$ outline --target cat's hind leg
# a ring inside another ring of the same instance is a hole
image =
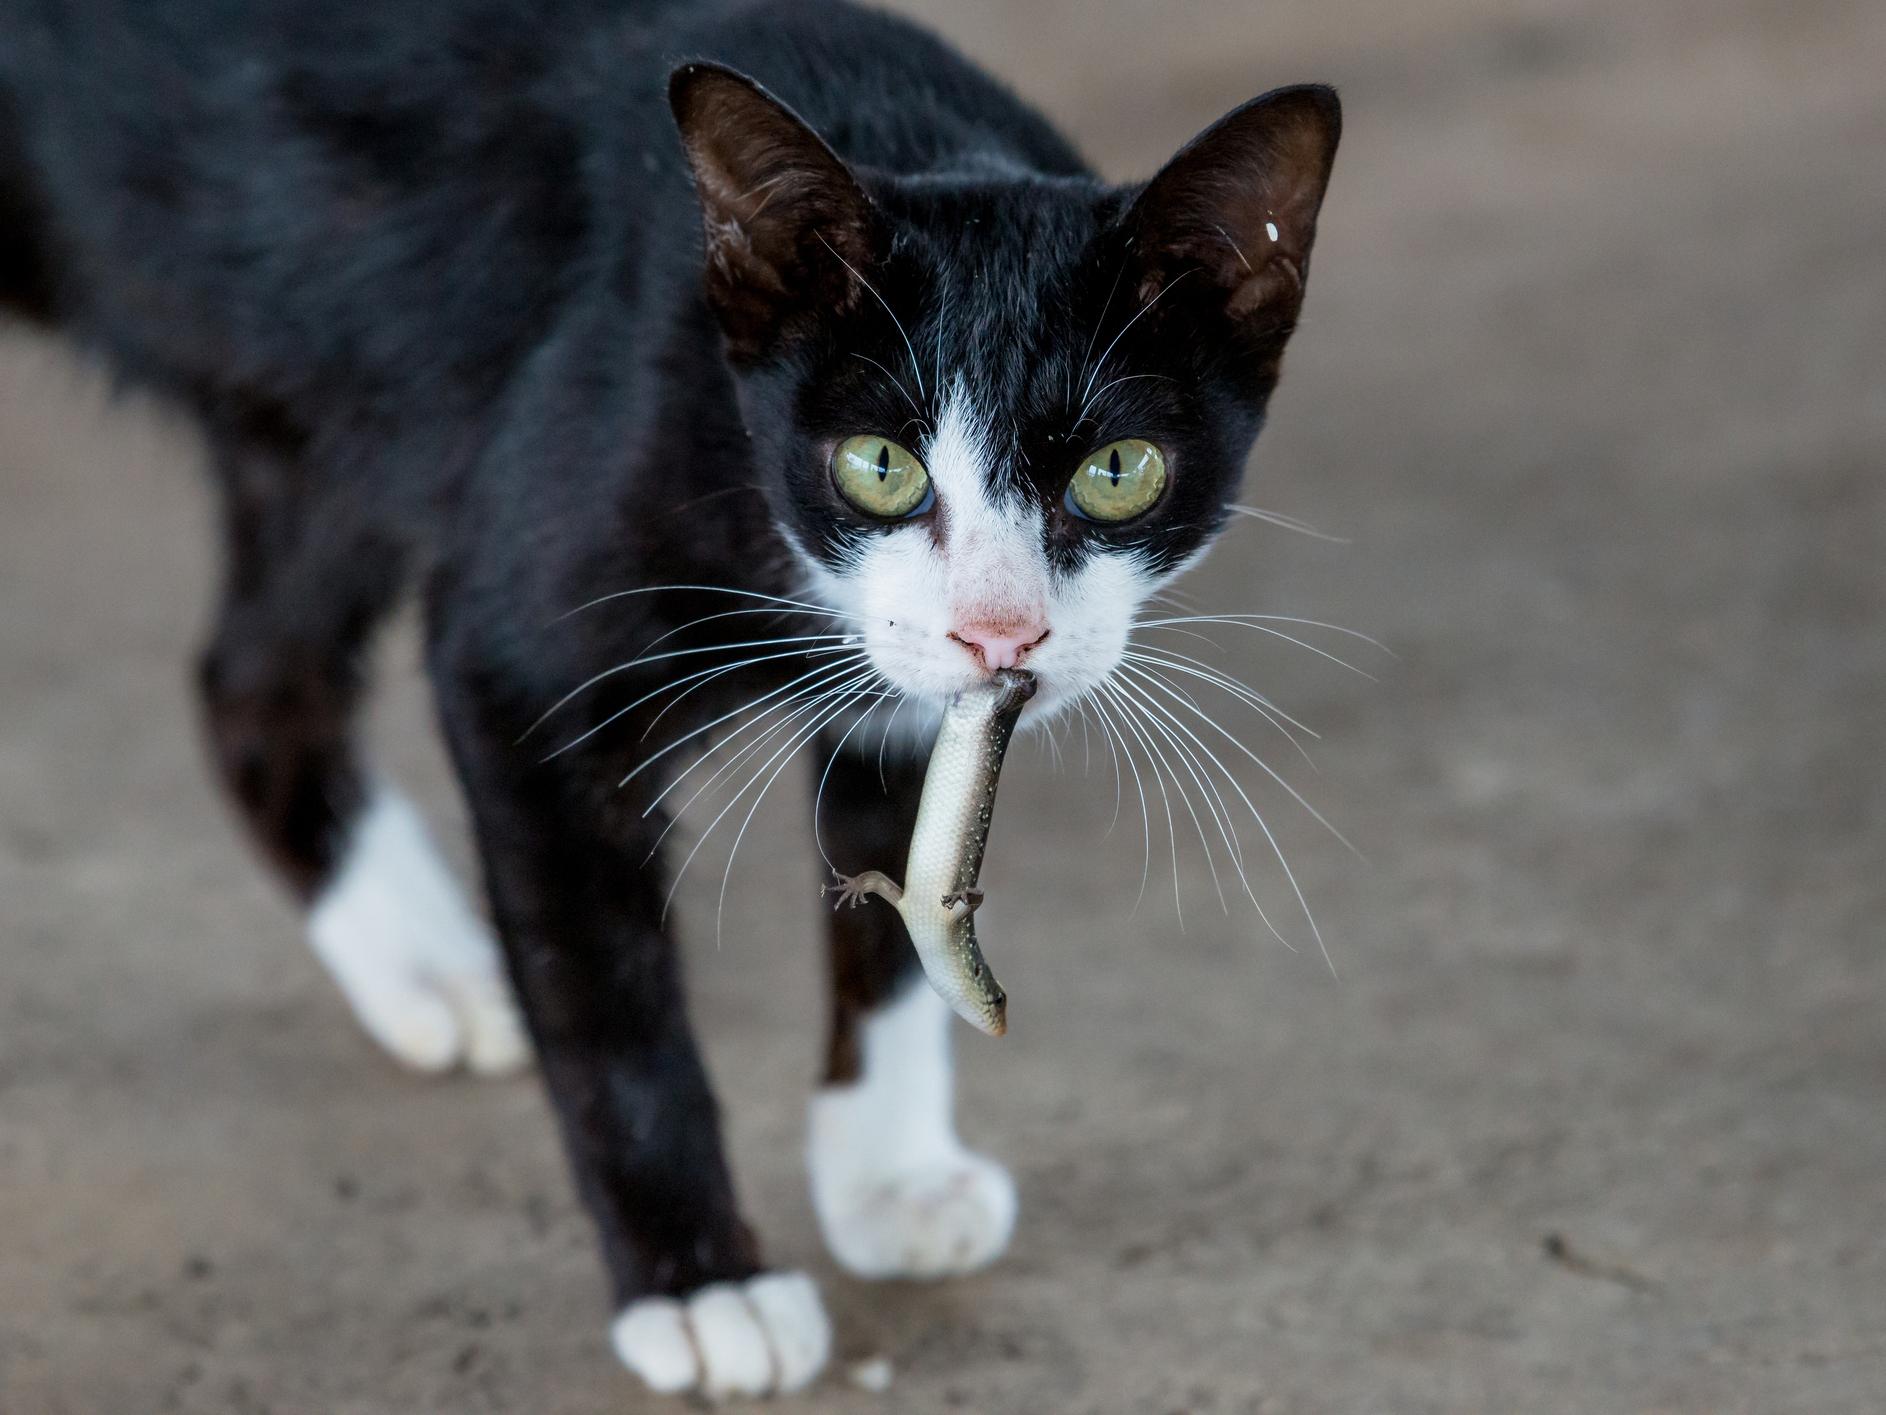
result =
[[[808,1158],[814,1206],[829,1250],[854,1275],[873,1278],[946,1276],[982,1268],[1003,1254],[1011,1235],[1018,1205],[1013,1181],[1002,1165],[963,1146],[954,1127],[949,1007],[928,987],[897,912],[878,903],[833,911],[828,926],[834,993],[825,1082],[811,1103]],[[846,874],[901,866],[913,825],[925,767],[921,761],[886,762],[881,783],[878,762],[840,752],[823,777],[822,835],[836,868]]]
[[[368,778],[359,760],[354,731],[371,633],[393,606],[402,584],[405,551],[372,524],[356,496],[312,476],[299,460],[296,439],[279,423],[252,415],[212,431],[213,455],[224,492],[226,579],[217,623],[199,664],[198,684],[211,752],[223,783],[254,840],[306,909],[309,940],[366,1031],[400,1062],[423,1071],[513,1072],[529,1057],[491,933],[467,905],[414,808],[386,784]]]

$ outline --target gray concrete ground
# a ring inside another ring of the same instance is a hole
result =
[[[1886,712],[1886,257],[1886,10],[1864,0],[1279,6],[927,3],[935,21],[1061,116],[1113,173],[1142,172],[1219,110],[1272,83],[1324,76],[1345,85],[1350,122],[1303,331],[1248,496],[1352,538],[1346,547],[1242,525],[1190,587],[1201,606],[1325,617],[1379,634],[1400,654],[1372,684],[1289,647],[1225,631],[1222,657],[1323,733],[1305,789],[1368,855],[1355,860],[1272,790],[1264,795],[1342,972],[1335,982],[1297,921],[1288,953],[1243,910],[1219,914],[1196,839],[1179,852],[1186,930],[1176,928],[1163,818],[1142,905],[1137,804],[1110,836],[1111,766],[1023,751],[1008,782],[984,936],[1014,999],[1008,1039],[965,1038],[967,1132],[1016,1167],[1025,1211],[1013,1255],[988,1275],[940,1287],[866,1287],[836,1275],[817,1249],[797,1152],[821,1009],[803,795],[779,801],[746,840],[718,948],[711,928],[717,857],[689,889],[695,988],[749,1201],[777,1256],[823,1276],[846,1358],[888,1355],[897,1383],[885,1398],[831,1380],[791,1409],[1024,1412],[1853,1412],[1886,1409]],[[581,1413],[654,1408],[606,1354],[601,1283],[534,1083],[424,1083],[395,1073],[354,1030],[205,783],[183,681],[210,584],[206,512],[187,437],[143,407],[106,415],[101,388],[51,346],[17,337],[0,350],[0,1401],[7,1415],[172,1411]],[[408,636],[391,645],[383,755],[449,821],[461,814],[435,752]],[[1289,918],[1274,868],[1258,887]]]

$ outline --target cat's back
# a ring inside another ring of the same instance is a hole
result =
[[[0,243],[0,297],[43,305],[130,370],[173,385],[254,384],[282,402],[346,396],[396,413],[418,398],[477,401],[492,396],[586,282],[632,283],[646,253],[690,259],[698,223],[664,97],[668,72],[682,59],[711,58],[747,70],[803,113],[847,159],[895,171],[945,169],[978,152],[1048,171],[1078,170],[1078,158],[1038,116],[939,41],[906,21],[832,0],[708,3],[679,0],[58,0],[0,0],[0,211],[20,214],[11,245]]]

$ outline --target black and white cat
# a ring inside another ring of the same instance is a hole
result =
[[[410,1067],[504,1072],[537,1056],[616,1289],[615,1349],[654,1388],[756,1393],[803,1386],[827,1359],[830,1332],[812,1281],[770,1269],[736,1205],[707,1079],[684,1013],[659,853],[671,813],[712,778],[696,756],[724,738],[747,778],[807,754],[822,779],[822,839],[838,870],[900,869],[937,706],[991,668],[1026,662],[1042,686],[1023,723],[1044,721],[1107,683],[1146,599],[1198,557],[1224,522],[1296,320],[1340,118],[1329,88],[1280,89],[1234,110],[1141,186],[1102,183],[1040,117],[935,39],[904,22],[830,0],[695,5],[613,0],[0,0],[0,304],[69,332],[123,374],[199,414],[224,496],[227,586],[200,676],[210,744],[232,798],[308,912],[308,934],[368,1032]],[[835,1258],[861,1276],[940,1276],[986,1265],[1005,1249],[1017,1207],[1007,1172],[959,1144],[953,1127],[947,1012],[920,981],[897,915],[879,904],[832,916],[833,1022],[808,1148],[815,1208]],[[474,814],[497,940],[462,901],[412,809],[359,763],[352,735],[368,636],[412,583],[422,583],[436,701]],[[848,729],[894,695],[902,713],[884,764]]]

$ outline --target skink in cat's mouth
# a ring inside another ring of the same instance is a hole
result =
[[[983,898],[977,882],[986,846],[1000,770],[1017,718],[1038,687],[1033,673],[1004,668],[958,693],[948,704],[927,769],[902,887],[876,869],[836,880],[840,902],[854,904],[873,893],[897,908],[932,987],[967,1021],[991,1036],[1006,1031],[1006,996],[984,960],[976,937],[974,915]]]

